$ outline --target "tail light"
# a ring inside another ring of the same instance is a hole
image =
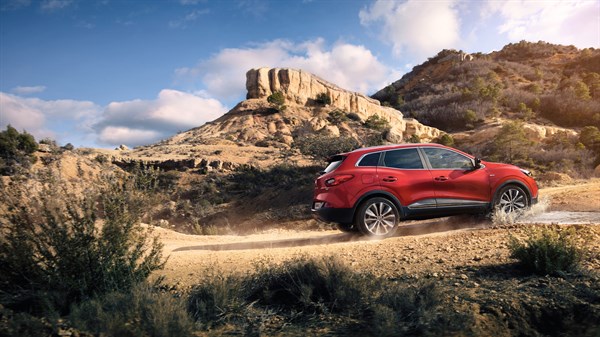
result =
[[[340,175],[334,176],[326,180],[325,181],[325,185],[329,187],[336,186],[348,181],[352,179],[355,176],[348,174],[344,174],[346,175]]]

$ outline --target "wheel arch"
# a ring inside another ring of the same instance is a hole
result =
[[[356,218],[357,211],[362,204],[371,198],[380,197],[387,199],[393,203],[396,207],[401,218],[405,217],[402,205],[398,199],[391,193],[386,191],[378,190],[374,190],[366,193],[359,198],[354,205],[353,210],[352,221],[354,222]]]
[[[532,203],[532,194],[530,190],[526,184],[521,181],[514,179],[510,179],[497,186],[493,194],[493,198],[491,204],[491,208],[492,206],[493,208],[497,201],[498,197],[499,197],[498,192],[506,186],[515,185],[523,189],[527,196],[530,206]]]

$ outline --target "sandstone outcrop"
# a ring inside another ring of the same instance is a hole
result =
[[[363,120],[367,120],[370,116],[377,115],[389,122],[391,129],[388,135],[388,140],[392,142],[398,142],[416,135],[425,140],[430,140],[441,135],[441,131],[435,128],[424,125],[413,119],[404,119],[401,112],[392,108],[381,106],[380,102],[365,95],[343,89],[316,76],[301,70],[283,68],[260,68],[247,71],[246,77],[247,99],[265,99],[270,95],[276,92],[282,93],[288,103],[303,106],[315,105],[315,98],[320,94],[326,93],[331,99],[330,107],[344,111],[355,113]],[[313,130],[325,129],[335,136],[337,132],[322,120],[310,120],[313,125],[321,123],[322,125]]]

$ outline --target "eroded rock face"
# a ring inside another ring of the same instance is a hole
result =
[[[280,91],[288,102],[302,106],[314,105],[315,98],[320,94],[326,93],[331,99],[330,107],[339,109],[343,111],[356,113],[364,121],[374,114],[387,120],[392,126],[388,137],[390,142],[399,142],[416,134],[422,139],[430,140],[439,136],[443,133],[435,128],[424,125],[413,119],[404,119],[401,112],[392,108],[381,106],[380,102],[376,100],[359,93],[349,91],[341,88],[305,71],[285,68],[260,68],[247,71],[246,77],[247,99],[266,99],[269,95]]]

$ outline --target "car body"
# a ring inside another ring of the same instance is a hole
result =
[[[400,220],[422,219],[469,213],[486,213],[497,207],[506,212],[512,212],[524,209],[537,202],[538,187],[530,172],[509,164],[486,162],[453,148],[437,144],[400,144],[365,148],[332,156],[328,166],[316,180],[312,208],[313,215],[318,219],[339,224],[339,228],[346,231],[359,231],[366,235],[386,237],[393,234]]]

